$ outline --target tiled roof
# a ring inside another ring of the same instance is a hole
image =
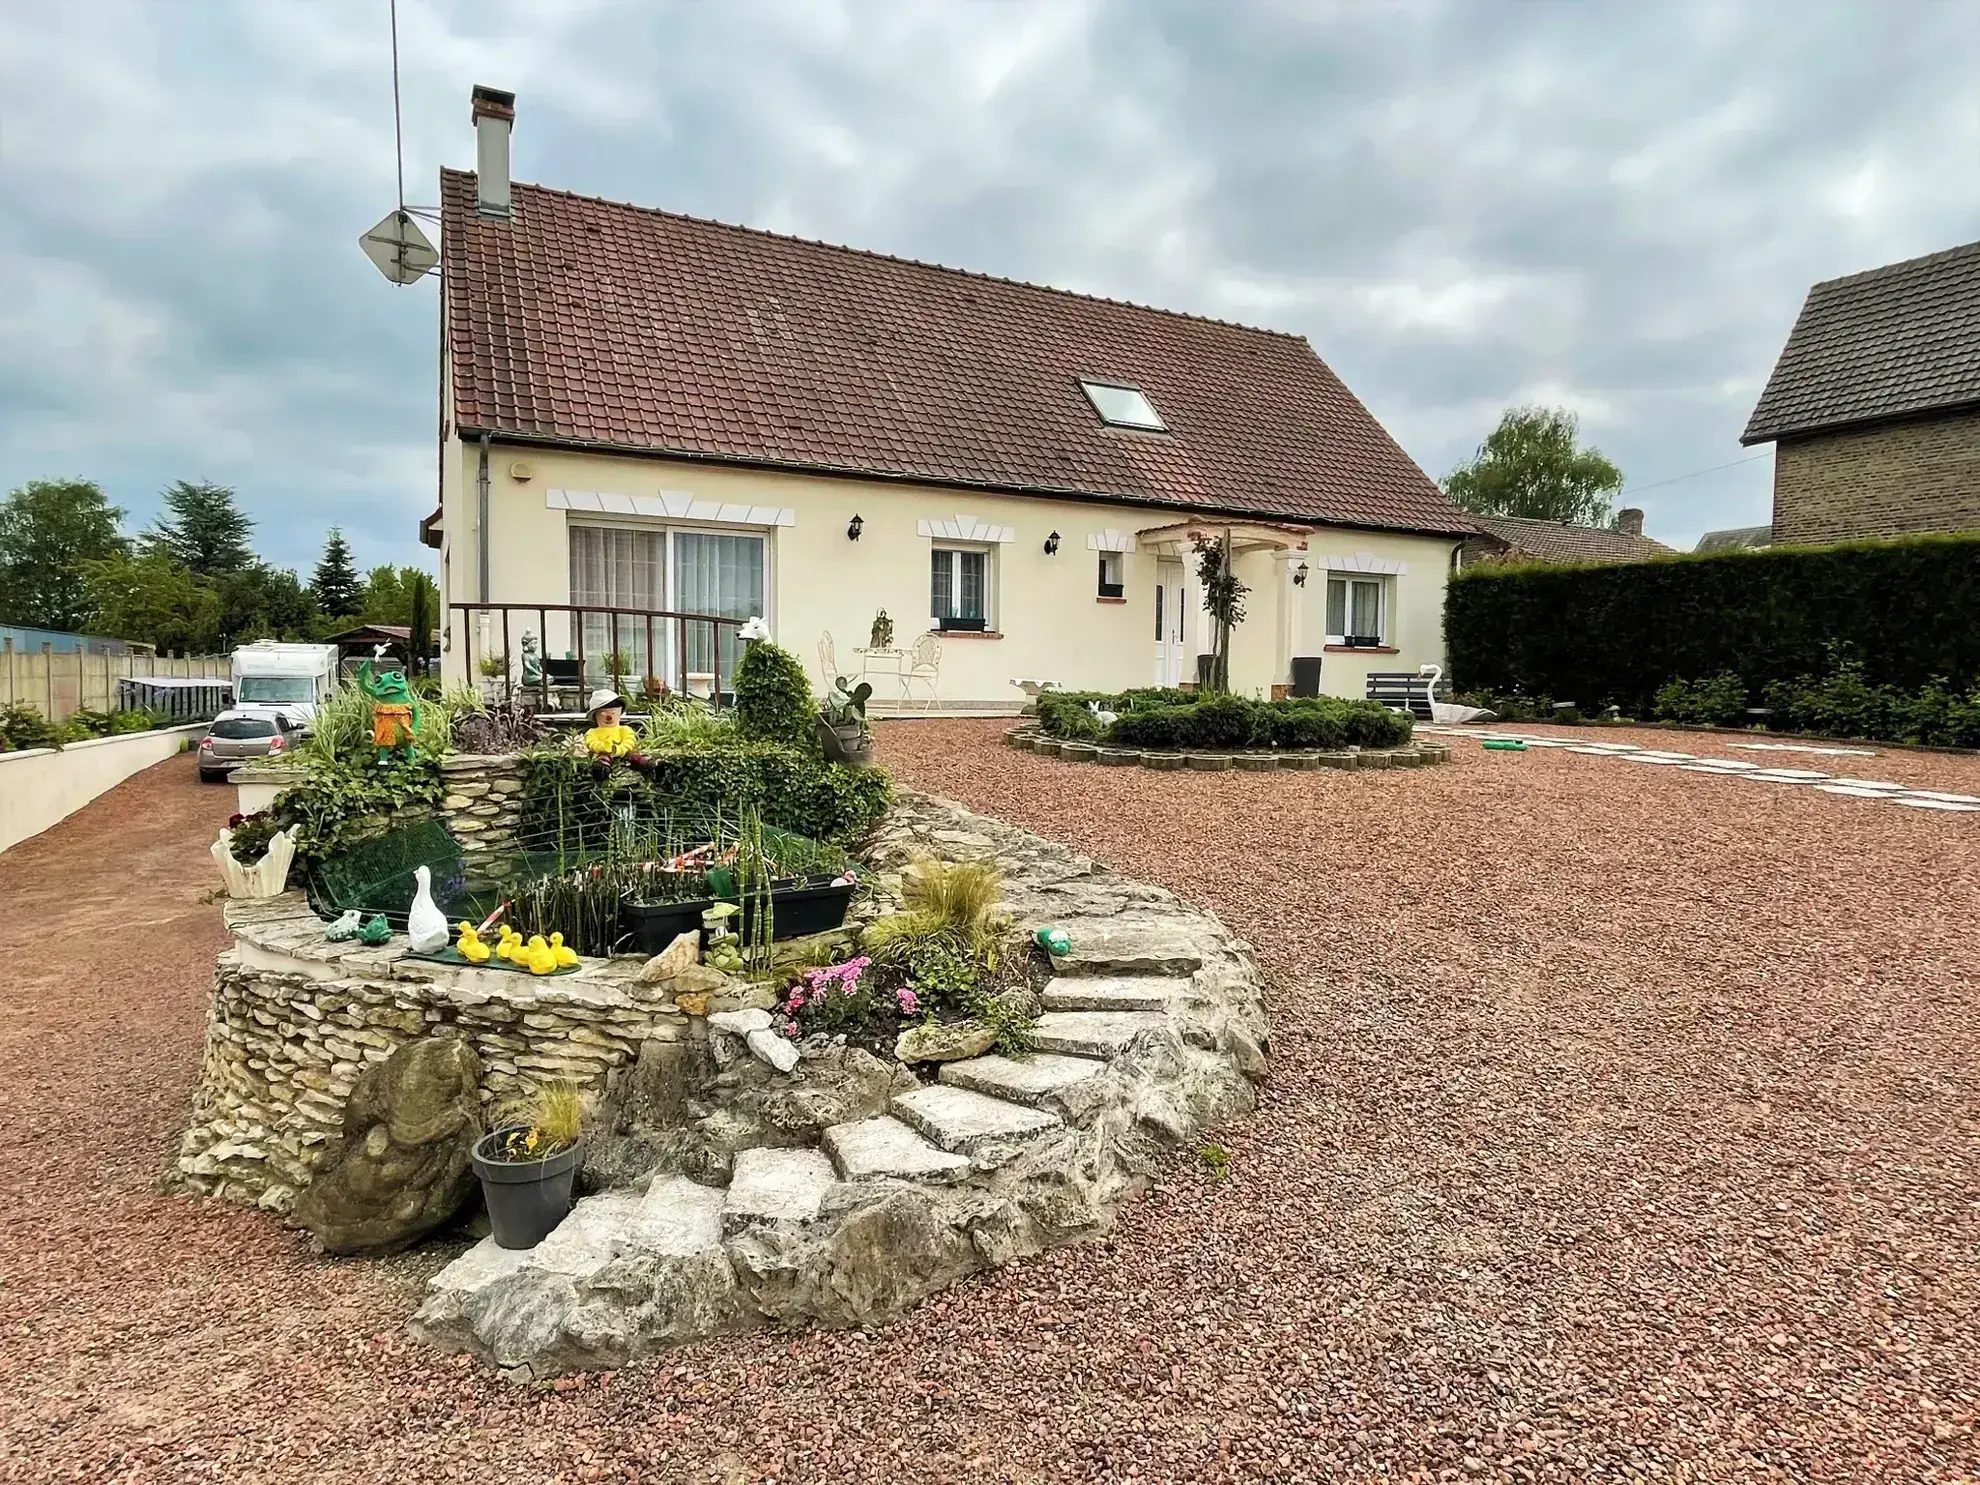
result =
[[[1816,284],[1809,293],[1787,343],[1741,438],[1744,445],[1768,441],[1788,434],[1931,412],[1980,402],[1980,243],[1975,243]]]
[[[1553,521],[1475,514],[1469,518],[1487,535],[1503,543],[1513,554],[1549,561],[1638,562],[1669,553],[1672,549],[1650,538],[1607,528],[1588,527]]]
[[[1745,549],[1763,548],[1772,545],[1773,533],[1771,525],[1740,528],[1730,528],[1702,533],[1694,548],[1694,552],[1703,553]]]
[[[444,269],[456,421],[463,429],[567,443],[875,476],[1459,535],[1471,526],[1302,339],[516,183],[511,221],[477,214],[472,173],[442,172]],[[1077,383],[1081,377],[1134,384],[1146,393],[1171,431],[1165,434],[1105,428]]]

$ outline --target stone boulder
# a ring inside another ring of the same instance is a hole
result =
[[[900,1032],[894,1048],[896,1058],[903,1063],[964,1060],[981,1056],[995,1046],[997,1035],[994,1030],[977,1022],[923,1023]]]
[[[408,1043],[358,1077],[345,1106],[342,1132],[293,1209],[293,1219],[312,1233],[323,1252],[350,1255],[377,1255],[403,1250],[449,1222],[477,1187],[469,1158],[479,1130],[481,1063],[471,1047],[453,1036],[430,1036]]]

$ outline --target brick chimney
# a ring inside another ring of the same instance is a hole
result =
[[[1624,534],[1641,537],[1643,533],[1644,512],[1641,508],[1623,508],[1617,515],[1617,530]]]
[[[515,115],[515,93],[475,84],[471,97],[471,117],[477,134],[477,209],[480,214],[507,218],[510,214],[510,135]]]

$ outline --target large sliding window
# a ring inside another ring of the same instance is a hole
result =
[[[765,540],[762,536],[671,528],[624,528],[573,524],[569,529],[571,602],[580,606],[711,614],[739,620],[766,613]],[[582,626],[587,671],[603,679],[617,650],[624,675],[665,677],[679,683],[680,624],[654,619],[650,654],[647,621],[624,614],[618,618],[616,643],[610,615],[586,614]],[[713,676],[718,666],[714,625],[689,623],[686,627],[686,669],[690,677]],[[734,629],[723,628],[720,641],[720,672],[726,684],[733,673],[739,650]]]

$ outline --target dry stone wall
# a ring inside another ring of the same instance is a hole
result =
[[[227,921],[236,943],[218,959],[193,1122],[183,1138],[177,1166],[187,1185],[199,1192],[286,1213],[340,1131],[344,1105],[360,1073],[411,1039],[450,1030],[471,1044],[484,1067],[481,1102],[490,1107],[518,1094],[526,1084],[566,1079],[588,1090],[602,1090],[611,1071],[634,1061],[645,1043],[679,1041],[687,1018],[633,979],[638,961],[588,961],[578,974],[540,979],[501,970],[445,966],[406,958],[403,938],[379,948],[331,943],[300,893],[228,904]]]

